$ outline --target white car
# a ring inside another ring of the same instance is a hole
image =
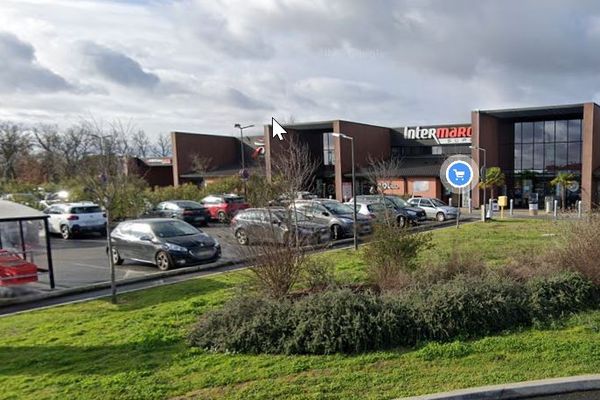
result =
[[[450,219],[456,219],[459,211],[458,208],[450,206],[440,200],[436,198],[416,197],[408,199],[408,203],[412,206],[421,208],[425,211],[427,218],[436,220],[440,222]]]
[[[96,204],[89,202],[82,202],[78,203],[74,203],[54,204],[43,211],[48,215],[49,231],[52,233],[60,233],[64,239],[71,239],[75,234],[96,232],[102,235],[106,235],[107,224],[106,213]]]

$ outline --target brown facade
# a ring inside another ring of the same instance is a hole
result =
[[[196,155],[204,158],[207,162],[208,169],[240,167],[241,161],[240,141],[237,137],[176,132],[172,132],[171,135],[173,146],[173,183],[176,186],[187,181],[182,175],[191,174],[195,172],[193,166],[193,160]]]
[[[599,204],[600,190],[599,181],[597,177],[600,166],[600,107],[594,103],[586,103],[584,105],[582,137],[583,135],[582,158],[582,180],[581,184],[582,192],[582,202],[585,209],[588,209]]]
[[[161,187],[173,185],[173,169],[170,158],[165,158],[163,163],[153,164],[139,158],[132,157],[127,160],[127,173],[134,173],[147,182],[150,187]]]

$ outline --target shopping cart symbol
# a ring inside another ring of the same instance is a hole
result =
[[[465,176],[465,172],[464,170],[462,171],[457,169],[453,169],[453,170],[455,174],[457,179],[459,179],[463,180]]]

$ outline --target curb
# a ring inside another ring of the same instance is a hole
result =
[[[530,381],[518,383],[498,385],[453,391],[429,395],[401,398],[403,400],[480,400],[487,399],[510,400],[519,400],[532,399],[541,397],[550,400],[550,396],[555,396],[567,394],[579,394],[592,391],[595,393],[590,393],[591,397],[581,397],[581,399],[587,398],[594,399],[599,398],[600,394],[600,375],[584,375],[579,376]]]

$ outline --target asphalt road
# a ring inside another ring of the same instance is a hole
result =
[[[84,286],[96,283],[110,281],[110,270],[106,250],[106,240],[97,235],[90,235],[66,241],[59,236],[52,235],[51,241],[56,289],[63,289]],[[222,244],[222,256],[220,261],[234,260],[239,258],[240,251],[228,226],[213,224],[209,227],[201,228],[207,233],[217,239]],[[158,272],[157,266],[126,260],[123,265],[116,266],[116,280],[134,278]],[[49,289],[48,274],[41,274],[35,287],[42,290]],[[46,263],[41,258],[37,263],[43,268]],[[210,266],[212,262],[205,265]]]

